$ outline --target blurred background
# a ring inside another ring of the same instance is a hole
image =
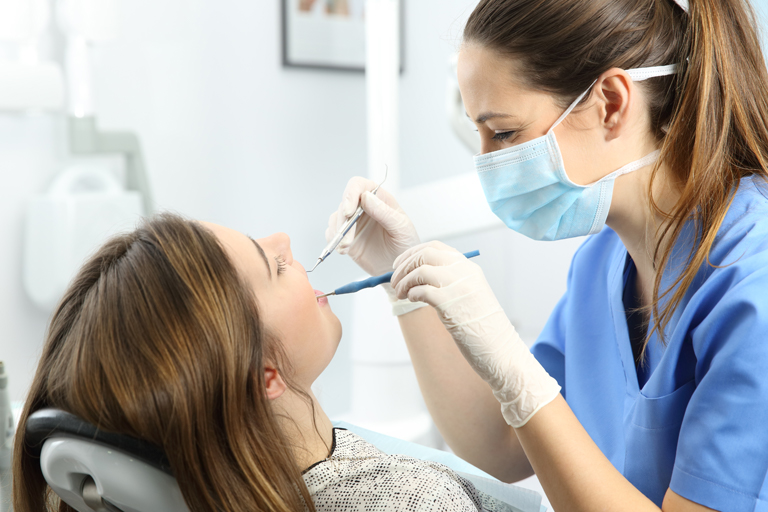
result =
[[[344,186],[352,176],[369,174],[369,127],[366,76],[362,71],[285,66],[282,3],[277,0],[74,0],[0,0],[0,84],[16,83],[17,103],[0,100],[0,358],[6,363],[11,401],[23,401],[37,362],[51,308],[31,298],[29,281],[42,274],[29,264],[30,241],[37,235],[50,243],[51,235],[30,233],[31,207],[65,169],[102,167],[122,179],[129,178],[131,162],[119,154],[90,155],[73,153],[71,116],[93,115],[101,131],[131,133],[138,139],[155,210],[170,210],[197,219],[212,221],[260,237],[280,231],[290,234],[294,257],[310,269],[323,246],[328,216],[337,208]],[[398,79],[396,144],[399,152],[397,194],[425,240],[437,237],[463,251],[481,249],[478,260],[513,322],[528,343],[534,340],[563,291],[571,255],[582,240],[535,244],[492,220],[477,186],[466,196],[445,191],[472,173],[472,148],[452,126],[450,115],[452,58],[458,47],[463,24],[477,0],[404,0],[400,6],[402,71]],[[337,356],[316,384],[316,391],[329,416],[377,424],[365,403],[375,391],[355,382],[355,370],[377,359],[364,348],[375,322],[383,322],[396,354],[406,354],[391,316],[372,321],[370,307],[389,314],[383,296],[375,290],[329,299],[345,330]],[[310,278],[315,289],[330,290],[364,275],[350,259],[333,254]],[[36,67],[35,89],[15,82],[21,64]],[[88,9],[92,3],[110,11],[73,21],[66,10]],[[478,218],[475,233],[461,222],[462,212]],[[762,19],[768,7],[766,0],[752,0]],[[45,250],[50,258],[67,243],[63,240]],[[408,372],[400,355],[389,367]],[[79,86],[66,72],[81,69]],[[438,203],[451,207],[433,210],[423,205]],[[415,439],[438,446],[437,437]],[[91,62],[81,66],[83,55]]]

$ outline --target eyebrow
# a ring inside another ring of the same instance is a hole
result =
[[[482,114],[477,118],[476,118],[475,122],[480,124],[484,123],[488,120],[494,118],[508,118],[517,119],[517,116],[514,115],[495,112],[487,112]],[[470,116],[465,111],[465,113],[469,119]]]
[[[270,267],[269,261],[263,249],[254,239],[249,236],[249,238],[253,243],[258,250],[262,257],[267,267],[270,280],[272,279],[272,274],[271,265]]]

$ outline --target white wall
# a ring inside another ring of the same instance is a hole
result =
[[[21,278],[21,250],[23,210],[26,199],[41,189],[54,174],[63,149],[64,126],[63,119],[40,115],[7,115],[0,115],[0,176],[2,180],[0,187],[0,326],[0,358],[6,362],[9,376],[11,400],[21,399],[25,393],[35,369],[46,325],[48,314],[37,310],[23,293]]]
[[[163,11],[148,15],[155,3],[142,0],[124,3],[125,32],[120,44],[98,50],[96,83],[100,118],[104,126],[137,128],[145,141],[148,162],[160,206],[227,225],[258,237],[280,230],[292,236],[294,256],[306,266],[312,263],[323,246],[327,217],[338,204],[344,186],[349,177],[366,173],[366,127],[364,74],[282,68],[280,55],[279,2],[228,0],[224,2],[165,0]],[[471,153],[458,142],[445,119],[445,86],[449,58],[457,48],[460,31],[476,0],[406,2],[405,69],[401,82],[401,146],[402,186],[407,187],[472,170]],[[484,266],[512,317],[519,319],[525,336],[532,341],[563,289],[569,251],[550,251],[504,229],[454,240],[458,247],[484,249],[479,263]],[[318,383],[322,403],[331,416],[347,411],[350,398],[349,337],[343,339],[336,358]],[[361,276],[360,270],[348,259],[334,256],[311,275],[314,287],[328,290]],[[350,297],[332,298],[332,306],[348,330],[352,322]],[[541,265],[544,254],[555,268],[539,274],[543,282],[529,278],[529,264]],[[532,247],[522,259],[509,249],[516,243]],[[530,293],[538,293],[539,301],[521,300]]]
[[[348,178],[366,173],[366,130],[364,74],[282,68],[280,48],[280,3],[243,0],[121,0],[121,36],[119,41],[97,45],[94,51],[94,80],[98,118],[102,128],[135,130],[140,134],[158,206],[194,217],[221,223],[259,237],[281,230],[292,236],[295,257],[306,265],[313,261],[323,245],[327,217],[335,208]],[[22,212],[27,199],[41,190],[66,159],[64,121],[60,116],[19,117],[0,114],[0,168],[7,181],[1,189],[0,308],[5,328],[0,338],[0,357],[8,362],[13,400],[23,398],[39,354],[48,313],[37,311],[22,292],[20,274]],[[470,170],[471,157],[449,130],[444,113],[444,88],[448,57],[454,50],[462,22],[475,3],[471,0],[433,1],[406,2],[406,69],[402,79],[402,158],[404,186]],[[343,340],[336,359],[321,380],[326,408],[331,415],[343,412],[349,405],[348,350]],[[316,288],[330,289],[361,276],[352,262],[334,255],[311,277]],[[333,308],[347,326],[350,301],[343,297],[333,300]]]
[[[156,199],[160,207],[231,226],[258,237],[280,230],[292,235],[295,258],[308,266],[322,247],[327,216],[336,206],[348,177],[366,172],[364,75],[281,67],[279,0],[122,0],[122,38],[117,42],[98,46],[95,51],[95,86],[101,127],[134,130],[141,134]],[[8,363],[13,399],[23,399],[39,353],[48,314],[36,310],[22,292],[20,270],[22,212],[25,201],[40,191],[66,158],[62,116],[15,116],[0,114],[0,307],[0,357]],[[450,131],[443,108],[448,58],[456,47],[461,28],[476,0],[406,0],[406,65],[401,84],[402,186],[411,186],[471,170],[471,156]],[[463,250],[480,248],[484,255],[479,260],[509,313],[529,341],[533,339],[563,289],[570,254],[578,241],[563,242],[560,246],[532,242],[503,228],[450,241]],[[324,405],[331,416],[345,411],[349,404],[348,344],[343,340],[337,357],[321,379]],[[361,275],[347,259],[333,255],[311,278],[316,288],[331,289]],[[343,324],[350,325],[348,298],[331,299]]]

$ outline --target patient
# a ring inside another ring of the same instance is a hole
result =
[[[442,465],[402,456],[384,454],[351,432],[334,428],[312,393],[311,385],[332,359],[341,337],[341,325],[325,299],[317,300],[303,267],[292,258],[289,238],[281,233],[257,240],[220,226],[186,220],[168,213],[150,219],[132,233],[112,239],[83,266],[52,317],[40,363],[21,418],[14,453],[14,511],[73,510],[53,496],[42,475],[38,461],[25,448],[26,417],[43,407],[55,407],[73,413],[105,430],[130,435],[153,443],[165,451],[190,511],[248,511],[361,510],[392,511],[513,510],[508,506],[476,490],[472,484]]]

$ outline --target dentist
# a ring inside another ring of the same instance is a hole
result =
[[[448,444],[459,455],[502,480],[515,481],[536,473],[556,511],[768,511],[768,77],[748,0],[480,0],[466,24],[458,65],[458,78],[466,111],[481,133],[482,151],[474,163],[490,207],[509,227],[538,241],[590,235],[573,258],[567,289],[534,346],[529,351],[505,315],[478,266],[441,242],[421,244],[414,226],[392,196],[360,177],[349,181],[338,211],[329,218],[329,238],[360,203],[366,213],[339,247],[372,276],[396,269],[389,290],[430,412]]]

